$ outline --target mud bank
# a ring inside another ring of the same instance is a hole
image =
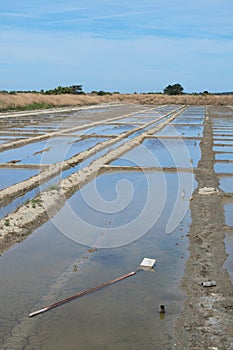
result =
[[[223,265],[227,257],[225,250],[224,241],[226,229],[223,206],[224,192],[218,189],[218,180],[214,170],[214,165],[215,161],[213,149],[212,120],[213,116],[208,108],[207,110],[204,126],[204,137],[201,143],[202,157],[197,169],[194,172],[198,183],[198,187],[193,196],[190,206],[192,218],[192,222],[189,235],[190,244],[189,249],[190,255],[186,264],[185,274],[182,281],[182,287],[187,296],[183,311],[178,320],[176,326],[176,332],[175,349],[233,349],[233,335],[232,328],[233,306],[233,289],[229,274],[223,267]],[[211,280],[216,281],[216,286],[204,289],[200,282]],[[199,190],[205,187],[213,187],[217,189],[213,194],[203,194]]]

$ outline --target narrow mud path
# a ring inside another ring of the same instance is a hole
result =
[[[190,255],[186,264],[185,274],[182,281],[182,287],[187,296],[183,311],[180,316],[176,324],[175,345],[175,349],[183,350],[186,349],[233,349],[233,333],[232,329],[233,309],[233,290],[231,281],[228,273],[223,267],[226,257],[224,239],[226,230],[223,203],[224,194],[218,187],[218,179],[215,173],[214,168],[215,159],[214,158],[211,114],[207,111],[205,117],[203,141],[201,143],[202,157],[197,169],[194,170],[198,184],[198,188],[193,195],[193,199],[190,204],[192,219],[189,236],[190,242]],[[211,194],[201,194],[200,189],[206,187],[213,187],[218,190]],[[216,286],[207,288],[202,287],[201,283],[210,280],[216,281]]]

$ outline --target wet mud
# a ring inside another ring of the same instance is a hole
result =
[[[187,261],[184,276],[182,282],[182,286],[187,296],[184,308],[176,324],[176,334],[175,349],[233,349],[232,315],[233,305],[233,291],[232,284],[228,271],[223,267],[227,257],[224,242],[226,229],[224,210],[224,199],[226,195],[219,187],[219,180],[214,170],[215,160],[213,132],[214,118],[223,109],[219,108],[208,107],[205,119],[204,128],[204,137],[201,145],[202,157],[197,169],[194,169],[195,176],[198,183],[198,188],[194,193],[190,205],[192,220],[189,236],[189,249],[190,255]],[[205,187],[209,188],[212,187],[220,190],[210,194],[202,195],[197,190]],[[201,282],[215,280],[217,286],[208,288],[203,288]],[[219,115],[219,123],[224,123]]]

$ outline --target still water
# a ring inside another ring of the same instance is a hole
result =
[[[188,188],[194,189],[196,185],[192,174],[148,173],[121,172],[102,174],[96,181],[85,186],[82,191],[76,192],[54,218],[39,228],[23,242],[16,245],[0,257],[0,271],[1,281],[0,296],[1,300],[0,309],[1,317],[0,324],[2,349],[43,349],[47,350],[78,349],[88,350],[93,349],[173,349],[173,325],[181,310],[185,297],[179,286],[188,254],[187,250],[188,242],[187,235],[191,221],[189,207],[189,192],[181,197],[181,189]],[[157,262],[154,271],[140,271],[135,276],[60,307],[33,319],[28,318],[28,313],[43,306],[104,282],[136,269],[144,257],[156,258]],[[132,222],[141,216],[140,229],[147,228],[144,232],[130,232],[129,228]],[[168,233],[167,224],[175,209],[175,216],[179,218],[178,222],[173,221],[173,229]],[[167,311],[163,319],[158,311],[160,304],[165,304]],[[124,233],[121,243],[112,236],[117,227],[119,234]],[[109,248],[103,248],[103,238],[110,238]],[[143,211],[150,200],[154,203],[149,212]],[[153,223],[148,228],[146,219],[154,215]],[[154,187],[149,193],[147,185],[152,183]],[[91,236],[93,248],[86,244]],[[150,192],[154,198],[148,198]],[[77,220],[73,222],[73,215]]]

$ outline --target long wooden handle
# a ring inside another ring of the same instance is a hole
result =
[[[99,289],[103,288],[112,284],[118,282],[134,275],[139,271],[133,271],[129,273],[119,277],[115,279],[101,284],[97,286],[84,291],[78,293],[65,299],[59,301],[52,304],[46,306],[40,309],[29,314],[29,317],[33,317],[40,314],[50,310],[59,306],[75,299],[81,297],[85,295],[93,292]]]

